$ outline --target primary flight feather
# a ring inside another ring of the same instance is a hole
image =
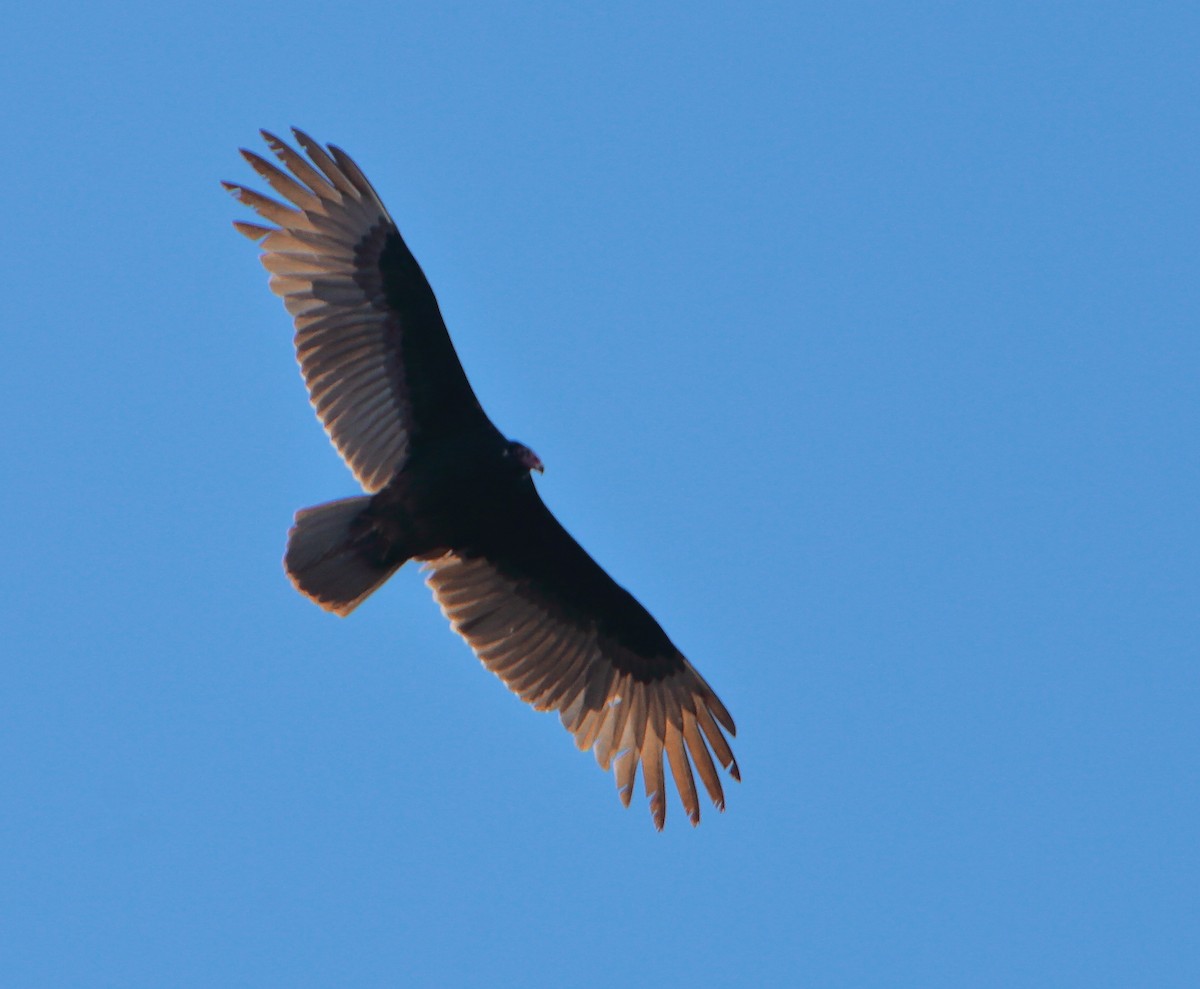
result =
[[[485,666],[535,709],[556,710],[581,749],[592,748],[602,768],[613,769],[621,801],[628,806],[640,764],[655,827],[662,828],[666,815],[664,754],[686,812],[694,825],[701,815],[692,766],[717,809],[725,807],[718,762],[737,780],[740,773],[724,732],[735,735],[735,724],[720,700],[645,609],[579,546],[542,503],[530,475],[543,465],[530,448],[502,436],[481,408],[454,350],[431,287],[372,186],[347,154],[293,130],[304,155],[264,130],[263,137],[287,171],[248,150],[241,153],[283,202],[231,182],[223,185],[267,223],[235,222],[237,229],[261,245],[271,287],[294,317],[296,354],[315,410],[333,443],[367,494],[301,510],[289,534],[284,566],[295,587],[324,608],[344,617],[410,558],[421,562],[441,610]]]

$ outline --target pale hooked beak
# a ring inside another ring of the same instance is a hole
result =
[[[509,448],[523,468],[528,471],[536,471],[539,473],[544,473],[544,467],[542,462],[536,453],[523,444],[513,443]]]

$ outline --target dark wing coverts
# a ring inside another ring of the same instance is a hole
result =
[[[720,726],[735,734],[734,722],[717,696],[640,604],[614,582],[558,523],[529,484],[527,498],[513,508],[510,524],[493,544],[427,557],[428,582],[447,618],[488,669],[537,710],[556,710],[581,749],[592,748],[601,767],[614,770],[620,800],[628,807],[639,763],[656,827],[665,822],[664,751],[689,820],[698,823],[700,811],[689,755],[714,805],[723,810],[724,796],[712,755],[738,780],[741,774]]]
[[[262,264],[271,272],[270,288],[281,297],[294,320],[297,357],[315,409],[333,443],[367,492],[379,491],[405,465],[415,432],[436,429],[439,414],[450,409],[450,416],[483,415],[450,342],[433,293],[378,196],[350,157],[334,146],[326,150],[298,129],[295,136],[314,164],[265,130],[262,136],[293,175],[289,175],[249,150],[242,155],[290,206],[233,183],[223,183],[240,200],[276,226],[237,222],[237,229],[263,246]]]

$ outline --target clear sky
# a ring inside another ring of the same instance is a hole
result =
[[[1200,16],[1194,3],[660,4],[299,3],[19,4],[6,15],[1,78],[5,429],[0,497],[0,986],[439,986],[1200,986],[1200,672],[1198,653]],[[253,180],[235,151],[293,123],[348,149],[375,183],[434,285],[468,375],[494,421],[547,462],[540,492],[574,536],[653,612],[734,713],[743,782],[693,831],[672,794],[665,833],[655,834],[640,791],[632,809],[553,717],[528,710],[471,656],[410,566],[348,620],[333,619],[293,592],[279,564],[293,510],[358,491],[307,406],[286,318],[218,180]]]

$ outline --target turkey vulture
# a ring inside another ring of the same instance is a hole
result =
[[[261,245],[272,288],[294,318],[296,355],[317,416],[366,494],[300,510],[289,533],[284,565],[295,587],[325,609],[345,617],[410,558],[421,562],[440,609],[486,667],[537,710],[556,710],[581,749],[592,748],[603,769],[613,768],[620,799],[628,807],[639,762],[655,827],[665,822],[664,750],[685,810],[694,825],[701,817],[692,764],[717,809],[724,809],[724,795],[713,757],[737,780],[741,776],[722,728],[735,735],[735,724],[719,698],[646,610],[582,549],[542,503],[530,475],[544,466],[528,447],[505,438],[484,413],[464,373],[427,280],[371,184],[347,154],[292,131],[307,157],[265,130],[261,135],[287,171],[244,149],[241,154],[286,203],[231,182],[223,185],[269,224],[235,222],[236,229]]]

